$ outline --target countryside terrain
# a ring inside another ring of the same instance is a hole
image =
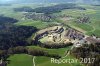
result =
[[[27,3],[1,4],[0,7],[0,66],[100,66],[100,5],[96,4],[97,5],[93,4],[67,3],[56,3],[58,2],[52,3]],[[60,59],[78,59],[78,62],[76,63],[59,63],[61,64],[55,63],[51,63],[51,58]],[[81,63],[79,62],[81,61],[80,58],[94,58],[96,59],[92,62],[94,63],[89,63],[89,61]]]

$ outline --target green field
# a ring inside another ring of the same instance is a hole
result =
[[[53,22],[46,22],[38,21],[28,20],[24,22],[20,22],[16,23],[16,25],[20,25],[29,26],[33,26],[39,28],[37,29],[42,29],[48,27],[49,25],[53,25],[57,23]]]
[[[9,66],[32,66],[33,64],[32,58],[34,58],[32,56],[24,54],[16,54],[11,56],[7,59],[10,61],[8,65]],[[34,60],[35,60],[35,65],[38,66],[67,66],[65,65],[70,66],[83,66],[85,65],[81,65],[78,60],[78,63],[61,63],[59,64],[55,63],[51,63],[51,58],[49,57],[40,56],[36,56]],[[71,47],[62,48],[58,49],[49,49],[43,48],[36,46],[29,46],[27,47],[32,48],[39,49],[47,51],[51,54],[56,54],[54,53],[61,55],[63,57],[65,57],[65,58],[62,59],[77,59],[73,57],[74,56],[68,55],[66,58],[65,56],[65,51],[69,50]]]
[[[32,66],[33,65],[32,60],[32,56],[27,55],[23,54],[16,54],[12,56],[7,59],[10,60],[8,65],[6,66]],[[83,66],[85,65],[81,65],[79,62],[78,60],[78,63],[59,63],[61,64],[55,63],[51,63],[51,58],[42,56],[37,56],[35,59],[35,65],[38,66]],[[67,57],[63,59],[77,59],[71,56],[67,56]]]
[[[32,56],[29,55],[26,55],[26,54],[15,54],[15,55],[10,56],[8,59],[10,62],[9,63],[8,66],[15,66],[16,65],[16,66],[32,66]],[[37,46],[28,46],[28,48],[41,49],[41,50],[44,50],[50,53],[49,54],[58,54],[62,56],[66,56],[64,55],[65,51],[66,51],[71,48],[70,47],[67,48],[60,48],[60,49],[46,49],[46,48],[42,48]],[[47,61],[47,60],[50,61],[50,58],[49,57],[42,57],[41,55],[40,57],[36,57],[36,60],[35,61],[36,61],[36,64],[37,64],[37,61],[40,64],[41,62],[44,62]],[[41,58],[44,58],[44,59],[41,59]],[[40,61],[42,61],[40,62]],[[27,63],[27,64],[26,64]],[[37,65],[36,66],[37,66]]]
[[[32,62],[33,64],[32,60],[32,56],[24,54],[17,54],[13,55],[8,58],[9,62],[10,63],[6,66],[32,66]]]
[[[80,65],[79,61],[76,63],[63,63],[57,64],[59,63],[53,63],[51,62],[51,58],[45,57],[36,57],[36,66],[85,66],[81,64]],[[72,56],[68,56],[65,58],[62,59],[77,59]],[[43,61],[43,59],[44,59],[44,60]]]
[[[61,63],[61,64],[57,64],[57,63],[51,63],[51,58],[50,57],[44,57],[44,56],[36,56],[36,58],[35,58],[35,64],[36,64],[36,66],[85,66],[80,64],[79,61],[77,63]],[[59,48],[59,49],[46,49],[46,48],[36,47],[36,46],[28,46],[29,48],[36,48],[36,49],[41,49],[44,50],[50,53],[50,54],[55,54],[55,53],[62,56],[62,57],[65,57],[63,59],[77,59],[70,55],[67,56],[65,54],[66,51],[71,49],[71,46],[65,48]],[[65,56],[66,56],[66,57]]]

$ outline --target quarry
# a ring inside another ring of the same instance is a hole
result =
[[[94,43],[92,42],[96,43],[100,42],[100,40],[94,36],[88,36],[81,32],[75,29],[63,26],[58,25],[58,26],[49,27],[38,31],[35,36],[34,38],[36,42],[40,42],[46,44],[64,44],[73,43],[73,47],[80,47],[84,44],[86,43],[89,44]]]

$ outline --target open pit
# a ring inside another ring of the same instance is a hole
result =
[[[42,43],[55,44],[61,44],[59,43],[64,44],[71,43],[72,41],[73,40],[78,39],[82,39],[84,36],[82,33],[76,30],[71,28],[67,28],[63,26],[55,26],[51,27],[41,30],[36,33],[35,40],[37,40],[38,43],[38,41]]]

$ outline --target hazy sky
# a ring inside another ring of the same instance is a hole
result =
[[[0,0],[0,3],[15,3],[19,2],[17,3],[24,2],[38,2],[36,3],[41,2],[39,3],[46,2],[63,2],[72,1],[74,0]]]
[[[29,2],[33,3],[31,2],[35,3],[33,2],[38,3],[45,3],[43,2],[48,3],[50,2],[51,3],[55,2],[53,3],[59,3],[72,2],[85,3],[96,3],[94,2],[100,3],[100,0],[0,0],[0,3],[27,3]]]
[[[15,1],[13,0],[0,0],[0,3],[5,3]]]

